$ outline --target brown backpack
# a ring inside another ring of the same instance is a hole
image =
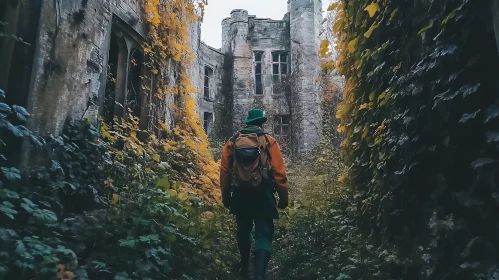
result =
[[[270,159],[268,149],[268,139],[264,133],[259,134],[255,133],[249,134],[241,134],[233,136],[233,155],[231,172],[232,186],[236,188],[243,188],[250,189],[262,186],[262,179],[267,179],[270,168]]]

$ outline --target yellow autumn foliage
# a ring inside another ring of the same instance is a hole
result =
[[[103,124],[101,128],[102,136],[108,141],[112,143],[123,140],[125,149],[139,157],[149,157],[152,166],[163,164],[162,155],[170,153],[178,155],[182,155],[185,165],[189,167],[184,175],[183,193],[199,194],[206,201],[218,201],[220,197],[218,189],[218,174],[219,166],[212,158],[208,144],[208,138],[202,126],[197,112],[195,95],[197,90],[192,84],[187,71],[194,57],[190,48],[191,44],[189,40],[189,26],[201,20],[207,0],[144,0],[144,8],[146,19],[149,25],[148,42],[142,46],[146,58],[145,65],[150,73],[151,79],[151,85],[144,89],[153,94],[147,94],[149,105],[149,125],[147,131],[141,131],[149,136],[146,141],[138,136],[139,128],[139,119],[129,114],[125,120],[115,119],[114,124]],[[125,152],[115,148],[113,151],[119,161],[126,158]],[[173,118],[174,127],[170,128],[164,120],[166,114],[170,114]],[[150,170],[153,166],[144,168]]]

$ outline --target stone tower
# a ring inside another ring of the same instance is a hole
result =
[[[293,94],[297,100],[292,118],[294,125],[294,129],[301,131],[296,140],[299,154],[303,154],[308,152],[318,140],[319,134],[320,121],[318,112],[319,102],[318,89],[316,83],[316,79],[319,75],[320,67],[320,62],[318,53],[320,42],[320,31],[322,19],[322,0],[288,0],[288,9],[290,21],[291,66],[297,74],[294,80],[292,88]]]
[[[322,19],[321,6],[321,0],[288,0],[288,13],[280,20],[256,17],[241,9],[233,10],[230,16],[222,21],[222,44],[221,53],[225,55],[226,62],[230,55],[231,66],[231,94],[232,120],[227,120],[225,125],[230,125],[233,131],[237,131],[241,125],[241,120],[245,118],[247,110],[253,108],[261,108],[265,110],[269,118],[267,129],[280,139],[280,144],[293,151],[297,155],[302,155],[311,150],[318,139],[319,129],[319,107],[318,89],[315,81],[319,74],[320,69],[318,51],[320,42],[319,33]]]
[[[231,17],[226,19],[222,23],[222,52],[231,54],[233,58],[232,89],[234,103],[233,104],[233,130],[236,131],[240,128],[240,120],[244,118],[245,111],[248,109],[246,105],[251,103],[250,100],[252,96],[252,90],[253,54],[248,36],[249,28],[249,17],[247,10],[238,9],[231,12]]]

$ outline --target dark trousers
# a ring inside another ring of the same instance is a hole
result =
[[[251,232],[253,228],[253,223],[255,226],[254,238],[255,240],[255,246],[254,251],[261,250],[265,250],[271,253],[272,247],[271,245],[274,232],[274,223],[272,218],[254,218],[250,216],[244,215],[236,215],[236,229],[237,227],[236,237],[238,244],[242,245],[251,244]]]

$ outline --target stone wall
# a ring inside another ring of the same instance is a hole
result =
[[[313,147],[318,140],[320,123],[318,87],[315,81],[319,77],[320,65],[318,53],[319,41],[320,23],[322,19],[321,6],[323,1],[317,0],[288,0],[288,7],[290,22],[291,50],[292,67],[297,74],[294,79],[292,87],[293,102],[296,106],[292,109],[293,130],[301,132],[298,134],[294,134],[294,148],[301,155],[305,154],[313,149]]]
[[[222,48],[218,50],[210,47],[200,41],[200,23],[194,23],[189,27],[190,46],[196,57],[187,72],[197,91],[197,110],[202,122],[206,113],[213,115],[212,122],[223,119],[222,124],[229,127],[225,132],[239,129],[248,109],[256,107],[265,109],[268,115],[292,115],[295,150],[301,153],[308,151],[318,138],[319,116],[318,90],[315,84],[319,71],[318,51],[321,14],[321,0],[289,0],[288,11],[282,20],[263,19],[251,16],[244,10],[235,10],[222,23]],[[34,116],[30,122],[32,129],[43,134],[59,134],[67,120],[87,118],[95,122],[102,113],[108,73],[108,61],[110,54],[111,36],[120,37],[120,46],[127,50],[123,59],[119,59],[121,67],[128,67],[131,48],[140,47],[147,37],[147,26],[142,9],[142,0],[75,0],[70,1],[43,1],[41,8],[39,26],[27,107]],[[276,51],[288,52],[288,64],[289,88],[277,94],[273,91],[272,66],[272,54]],[[255,51],[262,53],[262,95],[255,95]],[[204,96],[205,66],[211,69],[209,98]],[[217,108],[229,107],[230,112],[224,112],[224,116],[217,116]],[[126,95],[119,100],[125,105],[114,109],[126,111]],[[140,115],[142,122],[147,122],[147,109]],[[128,75],[117,88],[126,88]],[[168,124],[172,117],[165,111],[165,120]],[[165,109],[171,101],[165,100]]]
[[[289,115],[290,112],[284,91],[280,92],[273,92],[272,67],[272,53],[278,51],[290,52],[290,41],[289,22],[285,20],[280,20],[262,19],[251,16],[249,19],[249,40],[253,52],[262,52],[262,73],[263,95],[258,95],[254,94],[255,88],[255,70],[253,66],[250,78],[249,76],[252,94],[245,100],[237,100],[237,104],[244,104],[245,109],[252,107],[260,107],[264,109],[269,117],[277,115]]]
[[[141,11],[141,1],[129,0],[106,1],[92,0],[74,0],[72,1],[44,1],[41,11],[39,31],[33,71],[28,109],[34,115],[30,124],[34,130],[43,133],[53,133],[58,134],[67,120],[87,117],[95,121],[102,100],[105,87],[108,52],[111,30],[114,22],[122,21],[132,28],[138,40],[146,36],[146,27]]]
[[[224,60],[224,56],[219,49],[217,50],[201,42],[199,49],[197,51],[199,70],[199,79],[197,85],[198,92],[197,96],[198,102],[198,113],[202,120],[204,120],[205,114],[212,114],[212,119],[209,120],[209,127],[208,131],[210,135],[213,131],[212,127],[216,117],[215,108],[218,105],[223,104],[224,100],[221,91]],[[207,66],[212,71],[209,77],[209,97],[205,95],[205,72]]]
[[[321,9],[322,5],[321,0],[289,0],[288,5],[288,13],[280,20],[264,19],[249,15],[246,10],[233,10],[230,17],[222,20],[222,42],[221,55],[230,55],[232,60],[231,86],[230,91],[232,95],[232,130],[238,130],[242,125],[241,120],[245,118],[247,110],[254,108],[262,108],[270,118],[279,115],[291,116],[292,122],[292,133],[293,151],[297,154],[303,154],[311,150],[318,140],[320,122],[319,89],[315,81],[320,72],[320,66],[318,52],[320,41],[319,35],[321,30],[322,13]],[[287,53],[288,70],[285,81],[279,86],[279,90],[274,90],[272,53],[283,52]],[[255,61],[255,52],[262,53],[262,80],[263,94],[256,94]]]
[[[228,34],[229,43],[223,43],[223,45],[229,45],[233,58],[232,89],[234,103],[233,104],[233,119],[232,124],[233,130],[238,130],[241,125],[241,121],[247,109],[247,102],[246,102],[253,93],[252,89],[253,53],[248,38],[249,29],[248,18],[248,12],[245,10],[235,10],[231,12],[230,27]]]
[[[233,71],[233,127],[235,131],[242,126],[241,121],[245,116],[247,110],[255,107],[265,109],[268,114],[289,114],[288,102],[283,94],[273,94],[272,89],[272,52],[277,51],[284,51],[289,52],[290,47],[289,28],[289,22],[286,20],[281,20],[261,19],[254,16],[249,16],[247,11],[243,10],[234,10],[231,14],[231,18],[226,19],[222,22],[223,28],[223,49],[230,52],[233,56],[234,60]],[[262,78],[263,94],[259,95],[255,94],[255,63],[254,52],[262,52]]]

